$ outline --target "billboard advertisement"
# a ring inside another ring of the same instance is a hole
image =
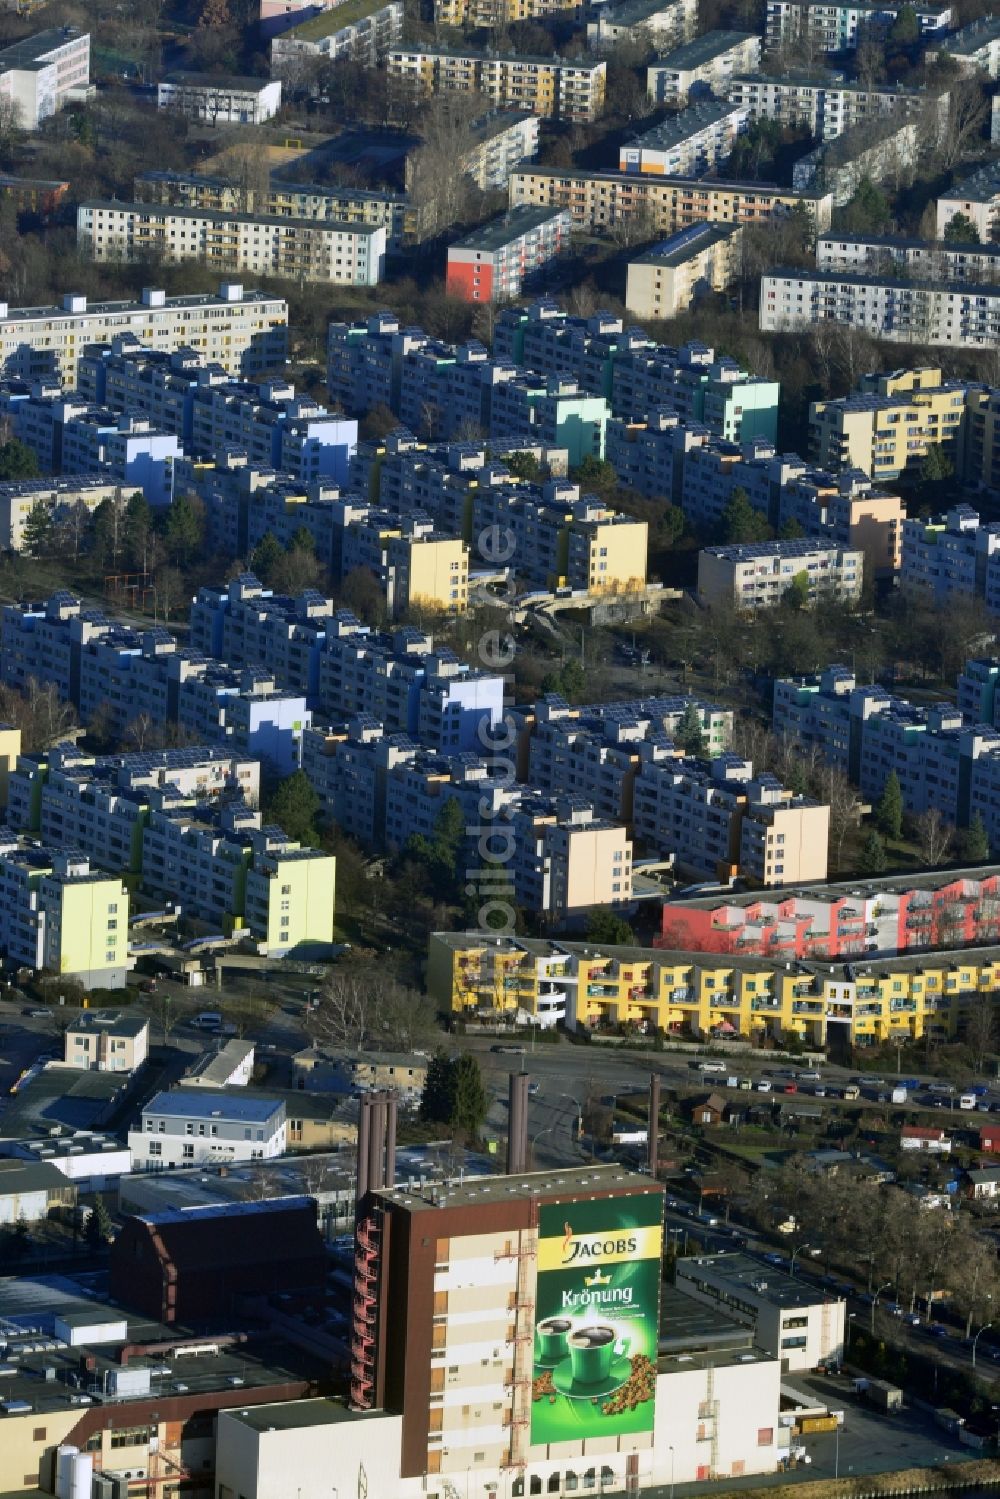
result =
[[[618,1197],[540,1205],[533,1360],[531,1443],[535,1445],[652,1431],[659,1322],[663,1198],[657,1191]]]

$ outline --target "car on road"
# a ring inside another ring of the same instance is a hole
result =
[[[947,1329],[939,1324],[935,1324],[930,1326],[925,1326],[924,1330],[928,1336],[941,1340],[947,1339],[951,1336]]]
[[[35,1006],[30,1006],[22,1008],[21,1014],[30,1018],[48,1018],[52,1012],[48,1008]]]
[[[906,1315],[904,1319],[907,1325],[914,1327],[920,1326],[921,1320],[919,1314],[911,1313]]]
[[[539,1082],[533,1081],[528,1084],[528,1093],[530,1097],[537,1097],[541,1090],[541,1086]]]
[[[490,1047],[491,1053],[509,1055],[525,1055],[526,1049],[523,1045],[505,1044],[496,1044]]]
[[[798,1090],[798,1085],[794,1082],[788,1082],[783,1087],[783,1092],[786,1094],[797,1094]]]
[[[821,1074],[817,1069],[799,1071],[797,1075],[800,1081],[813,1081],[817,1082],[821,1080]]]

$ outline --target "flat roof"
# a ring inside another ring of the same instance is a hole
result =
[[[765,278],[803,281],[827,285],[836,283],[867,287],[891,288],[917,295],[928,292],[951,293],[975,299],[983,297],[1000,297],[1000,285],[984,282],[933,280],[915,282],[896,277],[837,270],[821,270],[777,266],[763,273]],[[907,404],[913,404],[922,393],[919,389],[901,392],[890,399],[902,400]],[[945,385],[933,387],[939,391]],[[849,402],[859,398],[848,397]]]
[[[266,1123],[283,1107],[282,1101],[274,1098],[249,1095],[241,1088],[214,1092],[199,1088],[178,1088],[167,1092],[156,1093],[143,1107],[142,1113],[173,1118],[225,1119],[240,1122]]]
[[[663,150],[679,144],[733,115],[743,113],[745,106],[732,104],[724,101],[700,100],[669,116],[647,131],[624,143],[621,149]]]
[[[625,172],[617,169],[587,170],[571,167],[546,166],[527,162],[515,167],[511,176],[524,177],[551,177],[573,181],[618,182],[631,187],[676,186],[694,189],[704,193],[716,190],[779,196],[783,198],[802,200],[822,200],[830,194],[811,189],[798,190],[780,186],[772,182],[665,174],[645,174]]]
[[[629,263],[633,265],[651,264],[665,266],[678,266],[715,245],[741,232],[743,226],[739,224],[725,224],[706,222],[683,228]]]
[[[211,91],[230,90],[257,93],[262,92],[278,80],[253,76],[221,75],[182,71],[174,71],[165,75],[160,84],[165,84],[198,88]]]
[[[92,302],[84,297],[84,307],[78,311],[66,307],[49,304],[29,307],[9,308],[5,316],[0,316],[0,332],[6,325],[34,321],[76,320],[87,317],[97,318],[124,315],[158,315],[186,309],[228,307],[237,309],[251,303],[267,303],[288,309],[285,298],[259,290],[244,290],[238,299],[231,300],[218,294],[168,296],[158,303],[130,300]]]
[[[80,31],[73,27],[56,27],[39,32],[11,43],[0,50],[0,73],[30,66],[46,59],[56,48],[85,39],[89,45],[89,33]]]
[[[607,68],[605,59],[566,58],[556,55],[547,56],[513,53],[498,53],[471,48],[467,49],[452,49],[444,47],[400,46],[389,48],[389,57],[398,56],[438,57],[492,63],[530,64],[550,68],[584,72],[598,72]],[[661,0],[657,0],[656,8],[660,8]]]
[[[145,1016],[132,1014],[121,1011],[97,1010],[98,1011],[82,1011],[67,1027],[68,1032],[105,1033],[114,1036],[126,1036],[137,1037],[148,1028],[149,1022]],[[110,877],[102,874],[100,879],[106,879]]]
[[[493,252],[547,223],[568,213],[568,209],[560,207],[543,207],[523,206],[510,209],[505,214],[478,227],[449,247],[455,249],[478,249]]]
[[[664,1284],[661,1288],[659,1346],[661,1353],[691,1353],[713,1349],[745,1349],[752,1344],[752,1331],[746,1324],[721,1307],[704,1302],[675,1285]]]
[[[843,1297],[834,1296],[779,1269],[739,1252],[723,1252],[717,1254],[682,1258],[677,1261],[678,1274],[683,1277],[690,1271],[688,1278],[697,1280],[701,1271],[709,1281],[723,1284],[755,1297],[760,1301],[782,1307],[806,1307],[819,1304],[843,1302]]]
[[[386,1415],[384,1411],[356,1411],[332,1399],[314,1398],[246,1408],[229,1409],[224,1414],[257,1432],[299,1430],[321,1425],[334,1424]]]
[[[191,206],[112,200],[87,200],[78,204],[81,209],[130,213],[153,217],[207,220],[216,223],[240,223],[261,224],[333,232],[361,234],[370,236],[379,232],[384,226],[358,222],[327,219],[302,219],[277,215],[241,213],[233,211],[201,208]]]
[[[761,41],[759,34],[745,31],[721,29],[707,32],[689,42],[683,44],[648,65],[647,74],[654,73],[662,69],[685,71],[705,63],[733,48],[751,40]]]
[[[278,34],[279,38],[290,37],[295,39],[320,40],[347,28],[389,6],[394,0],[345,0],[332,9],[313,16]]]
[[[556,1200],[574,1196],[599,1195],[608,1191],[658,1192],[662,1190],[650,1177],[617,1165],[604,1165],[519,1174],[446,1181],[430,1185],[423,1190],[406,1186],[383,1189],[378,1196],[413,1211],[472,1206],[487,1202],[549,1198]]]

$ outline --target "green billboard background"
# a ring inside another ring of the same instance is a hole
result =
[[[653,1430],[662,1256],[662,1194],[654,1191],[620,1197],[543,1205],[540,1209],[533,1365],[531,1444],[539,1445]]]

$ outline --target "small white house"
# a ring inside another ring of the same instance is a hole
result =
[[[204,1052],[192,1065],[183,1079],[184,1087],[219,1088],[223,1087],[246,1086],[251,1082],[255,1061],[255,1049],[253,1043],[233,1038]]]
[[[252,77],[210,77],[203,74],[171,73],[158,85],[157,104],[159,109],[176,109],[190,118],[216,125],[261,124],[272,118],[281,107],[281,80]]]

